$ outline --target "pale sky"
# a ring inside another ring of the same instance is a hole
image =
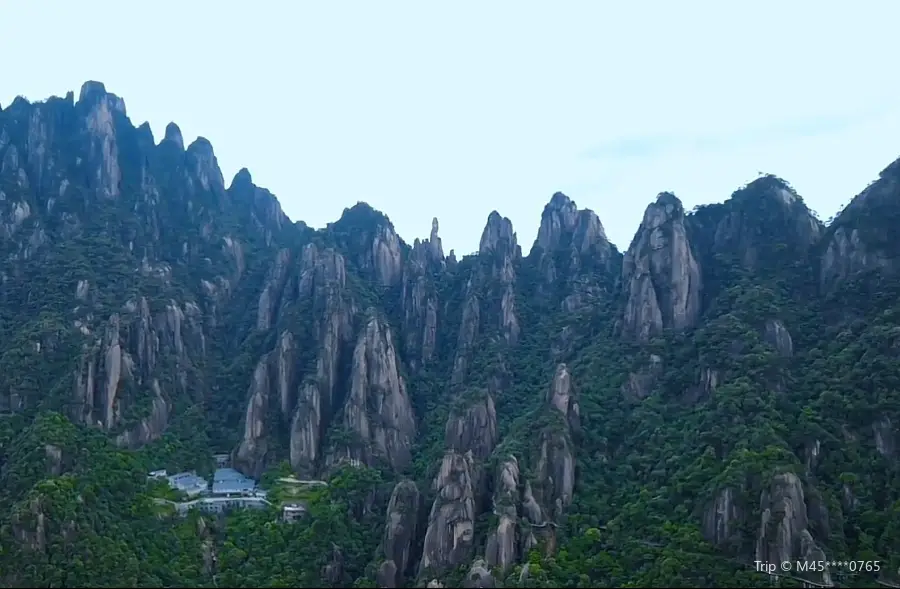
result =
[[[144,4],[118,1],[0,0],[0,104],[7,106],[18,93],[34,101],[78,90],[86,79],[98,80],[124,99],[134,125],[149,121],[158,142],[168,121],[178,123],[187,143],[200,134],[211,140],[228,184],[239,168],[248,167],[256,183],[275,192],[287,214],[318,228],[339,217],[343,208],[363,199],[387,214],[405,241],[428,235],[432,216],[438,216],[444,245],[462,254],[474,251],[491,209],[511,218],[525,253],[531,248],[545,203],[558,190],[598,213],[612,242],[626,249],[646,207],[659,191],[672,190],[687,206],[722,201],[761,171],[786,178],[824,221],[900,155],[900,78],[896,74],[900,2],[812,2],[807,0],[736,2],[553,1],[357,2],[161,0]]]

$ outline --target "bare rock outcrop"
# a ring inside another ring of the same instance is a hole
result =
[[[896,443],[897,435],[892,420],[886,415],[881,415],[872,427],[875,441],[875,446],[878,453],[889,459],[894,459],[896,452]]]
[[[744,511],[737,500],[735,488],[727,487],[719,491],[703,513],[702,531],[707,540],[719,546],[724,546],[740,532]]]
[[[572,384],[571,376],[566,364],[562,363],[557,366],[555,374],[548,392],[547,400],[551,407],[555,409],[564,416],[570,431],[579,431],[580,427],[580,409],[576,399]]]
[[[821,260],[820,281],[823,289],[828,289],[845,280],[851,275],[871,269],[891,270],[895,268],[896,263],[876,247],[869,246],[862,237],[859,228],[841,226],[836,228],[830,236],[824,253]]]
[[[544,425],[536,434],[531,458],[533,467],[529,477],[523,477],[518,459],[510,454],[503,454],[494,473],[493,515],[497,518],[489,531],[485,551],[485,561],[502,573],[508,571],[518,558],[542,542],[546,553],[552,553],[556,546],[556,526],[565,509],[572,503],[575,481],[574,447],[571,435],[580,431],[580,412],[567,366],[559,363],[545,399],[546,406],[537,417]]]
[[[523,519],[528,523],[528,533],[523,533],[522,542],[523,553],[530,550],[542,539],[546,553],[552,553],[556,547],[556,525],[573,498],[575,482],[575,457],[572,436],[580,427],[579,407],[575,399],[568,370],[565,364],[560,364],[557,368],[547,396],[549,422],[539,433],[536,462],[531,480],[526,481],[522,502]]]
[[[403,333],[405,349],[410,359],[411,368],[415,370],[431,361],[435,354],[437,342],[438,318],[439,303],[434,277],[446,268],[440,238],[438,234],[438,222],[436,218],[432,222],[431,237],[425,241],[415,240],[408,260],[404,267],[401,296],[401,307],[403,311]]]
[[[783,242],[780,246],[781,257],[804,256],[817,244],[824,230],[824,226],[807,207],[800,196],[782,179],[771,175],[764,175],[736,191],[728,201],[721,205],[712,205],[723,212],[714,227],[707,228],[704,232],[713,234],[710,243],[714,252],[728,252],[737,256],[744,267],[750,270],[755,270],[775,253],[772,249],[773,244],[770,235],[777,232]],[[786,256],[785,246],[791,255]]]
[[[489,216],[480,241],[479,254],[493,256],[492,275],[497,282],[501,293],[499,316],[501,332],[508,343],[512,345],[518,341],[520,330],[519,322],[517,317],[514,285],[516,280],[515,265],[521,257],[521,249],[517,243],[516,235],[508,218],[502,217],[494,210]]]
[[[599,218],[594,212],[588,209],[579,210],[574,202],[562,193],[556,192],[543,210],[540,227],[530,255],[539,257],[537,262],[542,280],[539,290],[546,295],[560,290],[560,281],[566,285],[563,289],[567,294],[561,303],[564,309],[574,311],[590,306],[599,295],[598,285],[585,281],[583,274],[590,270],[599,269],[604,273],[611,273],[616,256],[614,248],[609,242]]]
[[[423,544],[423,551],[419,566],[419,578],[448,570],[469,560],[473,551],[475,519],[477,515],[475,489],[477,476],[475,461],[471,451],[464,454],[450,449],[445,454],[434,482],[434,488],[437,494],[429,514],[428,525]]]
[[[434,488],[437,493],[429,516],[422,556],[419,567],[419,576],[444,572],[465,562],[471,557],[474,549],[474,527],[480,501],[485,489],[485,472],[483,462],[493,451],[497,441],[496,413],[492,397],[488,391],[475,390],[461,396],[448,419],[445,430],[445,445],[447,449],[434,482]]]
[[[486,544],[485,557],[488,564],[504,572],[518,560],[519,549],[518,509],[520,501],[519,485],[520,481],[520,472],[518,462],[515,456],[509,456],[499,464],[494,484],[493,507],[493,513],[498,519],[496,528],[491,531]]]
[[[266,330],[272,327],[273,317],[283,291],[288,272],[291,255],[290,249],[280,249],[270,270],[258,301],[257,320],[256,329],[261,330]]]
[[[235,466],[244,472],[259,476],[267,466],[266,461],[268,449],[268,442],[266,436],[266,417],[268,413],[270,389],[269,382],[270,378],[268,356],[259,361],[256,366],[248,393],[250,398],[247,406],[245,418],[244,436],[233,457]]]
[[[624,397],[629,400],[638,402],[648,397],[653,391],[663,372],[663,362],[661,356],[654,354],[650,354],[646,363],[637,370],[630,373],[627,379],[621,388]]]
[[[755,560],[769,562],[792,562],[796,560],[817,561],[827,560],[825,553],[816,542],[811,532],[807,504],[802,481],[793,473],[787,472],[774,475],[769,489],[763,491],[761,499],[761,520],[756,542]],[[831,577],[827,570],[823,573],[807,572],[806,574],[813,576],[810,580],[832,587]]]
[[[517,239],[510,220],[506,217],[502,217],[497,211],[492,211],[488,217],[487,223],[482,233],[479,246],[479,254],[499,253],[502,255],[509,254],[514,256],[517,252],[521,256],[517,243]]]
[[[75,372],[73,396],[76,403],[72,415],[77,421],[111,431],[119,428],[125,408],[136,405],[144,410],[144,415],[136,426],[118,435],[117,443],[134,448],[158,439],[168,426],[171,396],[177,393],[188,394],[191,389],[201,387],[202,383],[196,381],[192,367],[206,355],[206,346],[202,313],[197,305],[191,302],[180,304],[172,300],[153,315],[146,297],[137,301],[128,301],[119,313],[112,314],[105,323],[100,323],[97,335],[89,326],[92,322],[90,317],[76,323],[84,339],[79,366]],[[171,390],[164,390],[161,383],[165,374],[165,382],[170,383]]]
[[[678,198],[669,193],[661,193],[655,202],[647,207],[641,224],[623,260],[623,279],[627,296],[623,322],[623,334],[639,341],[646,341],[668,328],[679,330],[695,326],[700,316],[701,296],[701,272],[692,252],[685,227],[683,206]]]
[[[372,310],[365,328],[358,338],[353,355],[349,384],[350,390],[343,409],[343,425],[345,430],[354,434],[354,441],[336,450],[347,458],[373,466],[380,460],[384,460],[395,470],[399,471],[407,467],[411,460],[410,450],[416,434],[416,424],[405,381],[399,370],[399,362],[389,328]]]
[[[468,374],[468,368],[478,332],[480,327],[481,317],[480,301],[474,281],[470,278],[467,285],[458,335],[456,351],[451,379],[451,385],[461,385],[465,380]]]
[[[354,304],[347,298],[345,290],[346,271],[343,258],[333,250],[309,245],[304,249],[302,267],[298,280],[297,289],[299,297],[311,299],[313,308],[321,310],[320,318],[315,325],[316,340],[319,345],[316,357],[314,374],[306,375],[298,395],[298,400],[291,419],[290,436],[290,461],[295,471],[308,474],[316,469],[322,454],[322,435],[329,419],[336,410],[339,366],[345,349],[352,337],[352,319],[356,312]]]
[[[276,235],[289,226],[290,221],[283,211],[277,199],[269,191],[253,184],[251,173],[245,168],[241,168],[235,176],[228,190],[232,199],[239,202],[248,208],[250,222],[259,233],[263,235],[266,245],[272,246],[275,242]]]
[[[496,581],[488,568],[486,563],[481,559],[476,559],[473,563],[468,572],[463,584],[464,588],[493,588],[497,586]]]
[[[432,221],[430,236],[428,242],[429,257],[432,262],[443,263],[444,261],[444,257],[442,243],[441,239],[438,234],[439,226],[438,220],[435,216]]]
[[[825,236],[825,245],[820,260],[819,276],[821,289],[828,292],[855,274],[872,270],[893,273],[897,270],[898,261],[889,254],[886,244],[892,243],[895,228],[889,220],[894,217],[889,213],[900,197],[900,158],[882,171],[878,179],[853,199],[835,219]]]
[[[787,358],[792,357],[794,352],[792,336],[781,320],[775,319],[770,319],[765,322],[764,335],[765,341],[774,347],[780,356]]]
[[[151,402],[151,409],[149,415],[140,420],[137,426],[122,433],[116,439],[117,445],[129,448],[137,448],[147,444],[159,438],[168,426],[169,418],[169,406],[163,394],[158,380],[154,379],[151,386],[154,396]]]
[[[421,504],[421,497],[417,487],[413,481],[403,480],[395,485],[387,509],[385,528],[381,548],[384,559],[377,574],[378,585],[385,588],[398,587],[408,572],[414,557],[413,552],[417,531],[418,515]]]
[[[510,348],[519,342],[521,331],[517,312],[516,291],[516,267],[521,259],[521,250],[516,241],[516,235],[509,220],[493,210],[489,217],[481,238],[478,262],[468,279],[463,296],[464,300],[451,379],[451,384],[455,386],[465,384],[477,337],[484,331],[493,335],[493,326],[499,329],[499,335]]]
[[[391,226],[381,225],[373,239],[371,256],[377,279],[382,286],[390,286],[396,284],[402,275],[402,257],[399,238]]]
[[[365,203],[360,202],[352,207],[345,209],[341,219],[329,226],[330,231],[356,266],[369,278],[381,287],[392,287],[398,284],[402,276],[403,268],[403,244],[388,218]]]
[[[115,95],[107,92],[103,84],[99,82],[90,81],[83,84],[75,110],[80,112],[84,138],[93,168],[91,181],[99,197],[116,198],[119,194],[122,175],[119,163],[119,143],[116,128],[117,117],[125,117],[125,105],[123,100]]]
[[[291,331],[282,329],[274,348],[260,358],[249,387],[243,439],[235,452],[235,465],[247,474],[259,474],[268,461],[269,445],[266,438],[275,433],[276,428],[287,427],[289,434],[289,454],[292,467],[301,474],[310,475],[320,466],[323,457],[322,438],[326,426],[336,410],[339,365],[352,335],[352,322],[356,309],[346,290],[346,270],[344,258],[333,249],[310,243],[303,247],[294,265],[290,265],[291,255],[287,250],[279,250],[267,278],[258,303],[257,328],[271,327],[298,305],[315,311],[311,334],[317,346],[311,356],[300,347]],[[302,353],[314,363],[312,368],[298,363]],[[267,421],[274,411],[280,418],[280,423]]]
[[[463,407],[452,411],[447,421],[445,429],[445,448],[463,453],[471,451],[474,457],[479,460],[487,458],[493,450],[498,440],[497,419],[493,398],[487,391],[477,391],[466,394],[467,399],[459,404]]]

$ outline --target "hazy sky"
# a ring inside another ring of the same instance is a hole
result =
[[[900,79],[896,74],[898,2],[707,2],[517,1],[398,2],[161,0],[144,4],[116,1],[0,0],[0,104],[7,105],[17,93],[36,100],[78,89],[86,79],[96,79],[124,98],[134,124],[149,120],[158,141],[168,121],[179,123],[187,143],[200,134],[211,140],[228,183],[238,168],[248,167],[256,183],[275,192],[288,216],[318,227],[339,217],[343,208],[363,199],[389,215],[403,239],[427,236],[432,216],[439,217],[445,248],[473,252],[492,208],[511,218],[526,253],[532,245],[543,207],[557,189],[598,213],[613,243],[626,248],[648,203],[662,190],[674,191],[688,207],[721,200],[762,171],[785,177],[825,220],[900,155]]]

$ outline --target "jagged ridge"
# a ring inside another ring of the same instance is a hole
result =
[[[148,126],[132,127],[121,99],[90,81],[79,95],[32,104],[19,98],[0,114],[0,200],[3,216],[2,317],[4,334],[2,409],[24,413],[47,407],[65,411],[73,421],[114,433],[118,444],[132,449],[152,443],[198,407],[213,445],[230,448],[236,466],[257,477],[284,461],[304,476],[326,476],[343,462],[380,469],[399,480],[387,509],[379,581],[388,587],[409,576],[442,578],[470,562],[479,584],[510,571],[537,546],[553,553],[578,490],[578,460],[595,460],[579,446],[598,447],[573,391],[590,386],[585,367],[600,364],[630,403],[639,405],[670,384],[671,366],[694,371],[678,402],[719,412],[733,383],[748,374],[744,359],[764,357],[768,348],[785,360],[794,356],[794,341],[783,316],[791,301],[740,282],[749,276],[759,282],[788,268],[818,273],[802,296],[823,296],[863,270],[894,271],[896,254],[860,223],[869,207],[897,205],[895,163],[826,230],[784,181],[764,177],[736,192],[727,202],[687,213],[676,196],[662,192],[649,207],[625,255],[609,243],[598,216],[557,192],[546,206],[532,251],[524,258],[511,223],[494,210],[488,217],[476,256],[444,255],[435,218],[429,238],[406,245],[383,214],[360,202],[322,231],[291,223],[273,197],[241,169],[227,189],[210,143],[201,137],[186,148],[174,123],[156,145]],[[803,480],[794,473],[770,474],[770,479],[718,485],[701,527],[711,543],[724,544],[736,535],[737,522],[759,512],[762,523],[754,539],[756,559],[815,557],[826,539],[807,514]],[[751,375],[761,390],[784,393],[791,372],[775,358],[765,370]],[[872,424],[882,456],[893,454],[892,419],[886,414]],[[426,522],[399,516],[400,505],[431,505]],[[589,356],[598,341],[610,347],[608,364]],[[766,487],[766,499],[752,506],[744,495]],[[729,440],[709,445],[723,462]],[[672,338],[682,338],[683,357],[671,351]],[[776,537],[768,531],[771,520],[785,532]],[[763,317],[746,315],[751,302]],[[622,458],[608,448],[603,460]],[[593,420],[602,412],[593,399]]]

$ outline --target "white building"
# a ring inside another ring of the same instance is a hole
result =
[[[185,472],[170,476],[168,479],[171,487],[177,490],[185,493],[189,496],[195,496],[207,492],[209,488],[209,484],[207,480],[199,476],[193,472]]]
[[[304,515],[308,511],[304,505],[297,503],[283,505],[283,517],[284,521],[289,522],[295,521]]]

